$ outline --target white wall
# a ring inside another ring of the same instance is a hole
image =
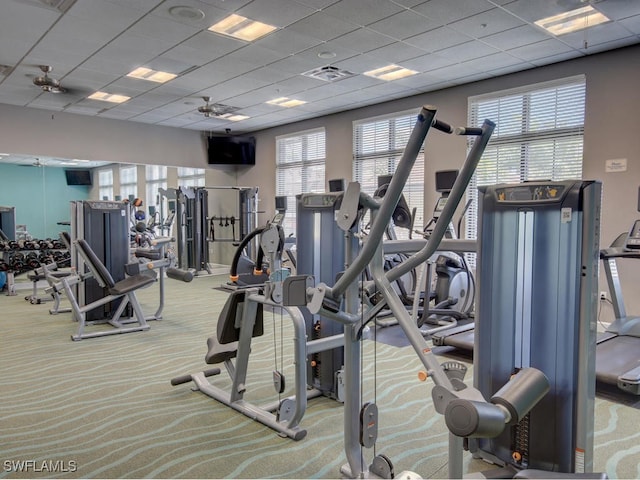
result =
[[[321,127],[326,128],[327,178],[351,178],[352,144],[351,134],[353,120],[412,109],[417,111],[423,103],[438,106],[438,117],[455,125],[465,125],[467,116],[467,98],[471,96],[581,74],[586,74],[587,84],[583,178],[602,180],[604,189],[601,244],[607,245],[637,217],[638,186],[640,182],[640,137],[635,130],[640,103],[637,84],[640,76],[640,46],[633,46],[487,80],[257,132],[257,166],[248,169],[228,171],[211,169],[206,164],[205,148],[199,133],[193,131],[0,105],[0,150],[9,152],[134,163],[202,167],[207,168],[207,185],[260,186],[262,223],[274,213],[273,199],[275,192],[275,136]],[[434,171],[459,167],[465,155],[465,143],[433,132],[428,139],[425,170],[425,211],[430,212],[438,196],[433,190]],[[634,286],[640,278],[632,261],[630,266],[621,268],[628,307],[628,311],[640,313],[640,297],[633,295]],[[623,173],[604,173],[605,159],[627,158],[628,170]]]

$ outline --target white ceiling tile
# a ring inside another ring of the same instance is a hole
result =
[[[541,41],[549,38],[550,36],[540,29],[529,25],[524,25],[487,36],[483,36],[482,41],[496,48],[500,49],[513,48]]]
[[[431,0],[414,7],[412,9],[428,17],[441,25],[448,24],[480,13],[495,7],[486,0]]]
[[[268,65],[268,68],[280,71],[282,72],[283,76],[288,77],[294,74],[301,74],[314,68],[320,67],[325,65],[326,61],[319,58],[314,59],[310,57],[308,58],[304,56],[293,55],[272,63]]]
[[[286,30],[280,30],[270,34],[263,38],[256,41],[255,44],[265,48],[270,49],[282,54],[294,54],[303,51],[320,44],[322,41],[318,39]]]
[[[499,8],[494,8],[465,19],[447,25],[451,28],[474,38],[481,38],[513,28],[524,25],[523,21]]]
[[[636,35],[640,34],[640,15],[634,15],[636,16],[629,17],[619,21],[618,23],[623,26],[628,30]]]
[[[451,65],[457,63],[457,61],[451,58],[444,57],[437,54],[428,54],[402,62],[404,67],[415,70],[419,72],[425,72]]]
[[[393,15],[403,10],[402,7],[387,0],[370,0],[365,3],[359,1],[349,0],[342,0],[324,9],[323,12],[336,18],[348,21],[358,25],[365,26]]]
[[[396,39],[401,40],[426,32],[440,26],[438,22],[412,11],[404,10],[394,15],[369,25],[368,28]]]
[[[315,9],[289,0],[261,0],[254,1],[239,9],[238,13],[248,18],[281,27],[289,25],[305,17],[314,13]]]
[[[412,45],[426,51],[433,52],[457,45],[465,43],[472,39],[468,36],[447,27],[440,27],[404,40],[405,43]]]
[[[302,35],[307,35],[323,41],[327,41],[353,31],[359,28],[356,24],[345,21],[325,14],[321,12],[317,12],[294,23],[287,28],[288,31],[296,32]]]
[[[560,41],[553,39],[548,39],[535,43],[507,50],[510,54],[527,61],[532,61],[538,59],[571,52],[573,49]]]
[[[228,15],[228,10],[217,7],[223,2],[219,2],[215,6],[209,3],[205,3],[197,0],[166,0],[156,7],[152,12],[154,16],[160,17],[178,22],[188,26],[200,29],[205,29],[221,20]],[[204,18],[201,18],[177,14],[173,7],[189,7],[193,9],[198,10],[204,14]]]
[[[179,45],[199,50],[206,50],[211,52],[212,59],[234,51],[243,47],[248,44],[246,42],[207,31],[202,31],[192,36]]]
[[[607,24],[575,34],[555,38],[526,22],[582,4],[582,0],[221,0],[80,0],[65,14],[39,4],[40,0],[0,1],[0,64],[16,65],[11,74],[0,78],[0,103],[121,119],[134,116],[133,121],[212,131],[229,127],[235,130],[263,128],[415,94],[635,44],[640,42],[640,1],[604,0],[593,3],[615,19]],[[279,26],[279,30],[253,43],[235,40],[205,31],[210,24],[232,11]],[[219,121],[207,122],[195,111],[205,95],[248,111],[252,118],[240,124]],[[68,94],[47,97],[31,83],[41,63],[54,66],[51,77],[60,79]],[[385,82],[361,75],[364,71],[394,62],[422,73],[394,82]],[[140,64],[156,69],[185,74],[163,85],[123,77]],[[300,73],[330,64],[356,75],[330,84],[305,77]],[[84,95],[97,89],[129,94],[134,98],[119,106],[84,99]],[[259,103],[278,94],[309,102],[296,109],[282,109]],[[205,19],[174,16],[169,10],[175,6],[189,6],[203,11]],[[335,52],[332,58],[318,58],[320,52]]]
[[[527,0],[517,0],[502,7],[525,21],[530,22],[534,22],[543,18],[565,12],[578,7],[583,6],[581,0],[549,1],[542,1],[542,2]]]
[[[251,44],[247,44],[242,47],[228,54],[228,57],[250,63],[257,66],[263,66],[279,60],[289,55],[281,53],[265,48],[259,45]]]
[[[399,42],[397,42],[371,51],[367,53],[367,56],[375,58],[380,60],[380,63],[387,64],[389,63],[400,64],[405,60],[418,57],[424,55],[425,51],[409,45]]]
[[[583,49],[586,41],[588,45],[594,46],[630,36],[632,36],[627,29],[616,23],[611,22],[598,25],[582,31],[567,34],[562,36],[561,40],[565,43],[577,49]]]
[[[636,0],[620,0],[616,1],[606,1],[598,2],[594,7],[612,20],[618,20],[634,16],[638,14],[638,5]]]
[[[430,72],[433,76],[443,80],[447,80],[460,78],[472,74],[477,74],[481,73],[479,70],[471,69],[460,64],[452,65],[434,70]]]
[[[199,32],[202,28],[183,24],[177,21],[153,14],[149,14],[144,17],[129,29],[129,33],[140,35],[172,43],[177,44],[189,38]]]
[[[386,60],[378,58],[375,55],[363,54],[361,55],[355,56],[345,60],[336,62],[334,65],[340,68],[347,70],[351,72],[360,74],[366,71],[381,67],[390,63]]]
[[[463,62],[463,66],[470,67],[471,69],[484,72],[506,67],[522,64],[522,60],[507,53],[500,52]]]
[[[332,40],[332,43],[359,53],[364,53],[393,43],[395,40],[387,36],[366,28],[361,28],[339,37]]]
[[[498,50],[490,46],[478,41],[474,41],[444,49],[438,51],[437,54],[444,57],[449,58],[458,62],[462,62],[473,59],[496,53],[498,52]]]

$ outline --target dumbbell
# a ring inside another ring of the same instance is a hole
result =
[[[8,264],[4,261],[0,260],[0,270],[1,272],[5,272],[9,270],[10,269]]]

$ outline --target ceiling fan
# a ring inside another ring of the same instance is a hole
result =
[[[68,90],[61,86],[60,82],[56,79],[48,76],[48,74],[52,71],[52,67],[47,65],[40,65],[39,68],[45,74],[35,77],[33,80],[33,84],[39,87],[45,92],[50,93],[66,93]]]
[[[233,112],[237,110],[237,108],[226,105],[216,103],[210,104],[211,97],[207,96],[203,96],[202,98],[205,102],[205,105],[197,108],[198,112],[202,114],[207,118],[217,117],[224,118],[229,115]]]

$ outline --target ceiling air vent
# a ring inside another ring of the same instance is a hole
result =
[[[356,75],[348,71],[342,70],[333,66],[326,66],[318,68],[303,73],[302,75],[317,79],[328,82],[333,82],[341,80]]]

